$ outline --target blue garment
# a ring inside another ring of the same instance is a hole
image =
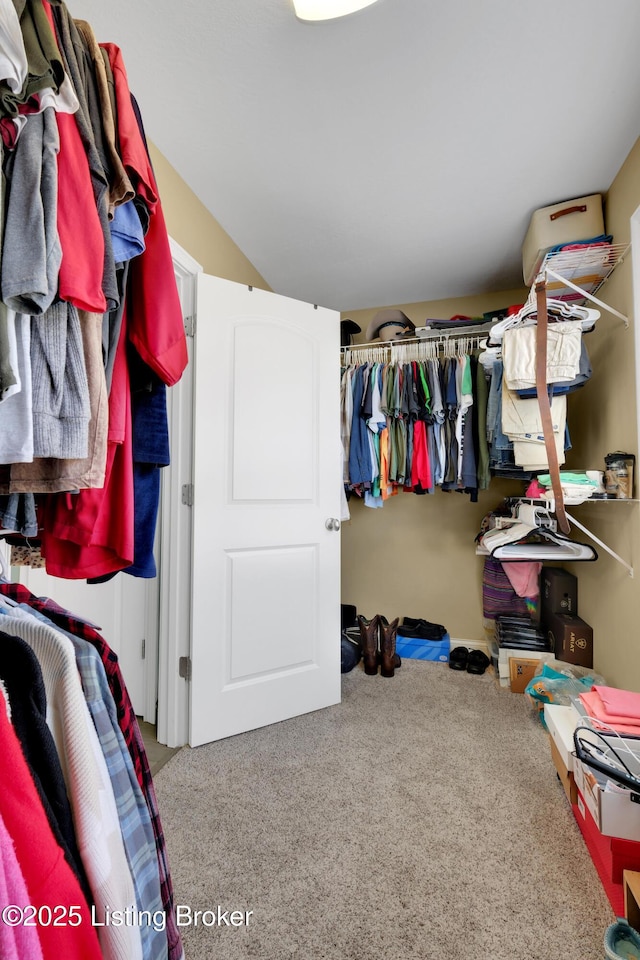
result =
[[[109,223],[114,259],[116,264],[130,260],[144,252],[146,247],[142,225],[134,201],[134,199],[115,206],[113,218]]]
[[[349,458],[349,476],[351,485],[371,484],[372,468],[367,426],[361,415],[361,409],[364,389],[363,374],[368,368],[359,365],[352,380],[353,398],[353,416],[350,443]]]
[[[35,503],[35,497],[33,493],[14,493],[0,496],[0,523],[5,529],[17,532],[27,538],[36,538],[38,533],[38,527]]]

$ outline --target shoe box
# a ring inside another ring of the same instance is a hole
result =
[[[578,615],[578,582],[576,576],[561,568],[543,566],[540,579],[540,617],[542,625],[546,628],[549,618],[556,614]]]
[[[573,813],[593,863],[615,915],[621,917],[624,913],[623,881],[624,871],[640,869],[640,843],[606,836],[601,833],[582,796],[579,792],[576,803],[572,805]]]
[[[401,635],[400,626],[396,639],[396,652],[402,657],[409,659],[429,660],[435,662],[447,663],[449,659],[450,647],[450,637],[447,632],[440,640],[431,640],[423,638],[407,638]]]
[[[553,644],[556,659],[573,664],[589,668],[593,668],[593,631],[591,626],[580,617],[561,613],[557,613],[550,616],[547,622],[547,629],[549,637]]]

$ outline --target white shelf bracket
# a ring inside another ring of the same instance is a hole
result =
[[[568,513],[565,512],[568,520],[577,527],[606,552],[619,563],[626,568],[631,578],[634,576],[633,567],[629,564],[602,541],[591,532],[587,528]]]
[[[629,323],[628,317],[612,307],[597,298],[565,277],[546,266],[545,273],[566,286],[572,289],[598,306],[621,319],[624,323],[625,327],[628,327]]]

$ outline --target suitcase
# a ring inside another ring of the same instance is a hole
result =
[[[546,252],[556,245],[595,238],[604,235],[604,223],[601,194],[595,194],[559,203],[536,210],[532,215],[529,227],[522,248],[524,282],[529,286],[534,281]]]

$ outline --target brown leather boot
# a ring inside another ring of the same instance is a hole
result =
[[[378,615],[375,615],[371,620],[367,620],[364,616],[360,615],[357,618],[360,631],[360,641],[363,653],[363,658],[364,670],[366,674],[371,675],[377,674],[378,664],[378,645],[379,623]]]
[[[390,624],[383,615],[378,615],[380,627],[381,674],[383,677],[393,677],[396,665],[396,638],[399,621],[399,618],[394,619]]]

